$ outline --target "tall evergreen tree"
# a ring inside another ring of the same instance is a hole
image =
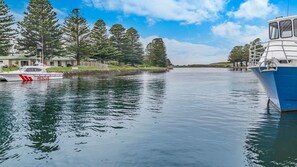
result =
[[[116,48],[112,46],[108,38],[106,26],[105,22],[102,20],[98,20],[95,24],[91,32],[90,36],[92,47],[92,55],[93,57],[98,59],[101,61],[111,60],[112,58],[117,57],[120,53]]]
[[[14,20],[12,15],[9,14],[9,9],[7,5],[5,4],[4,0],[0,0],[0,40],[0,55],[3,56],[7,56],[9,53],[12,46],[11,42],[15,34],[15,32],[12,27],[13,23],[14,25]]]
[[[148,44],[146,49],[147,55],[147,60],[149,64],[149,65],[161,67],[166,67],[167,65],[167,56],[165,44],[162,39],[163,38],[154,38],[152,42]]]
[[[63,31],[64,29],[65,35],[66,47],[69,52],[75,54],[75,57],[77,61],[77,64],[80,65],[81,58],[84,57],[89,56],[90,52],[90,48],[89,39],[90,32],[89,27],[85,18],[80,15],[79,9],[73,9],[70,15],[65,19],[64,24]]]
[[[234,65],[238,66],[238,65],[237,63],[241,61],[242,61],[243,46],[234,46],[229,55],[228,60],[229,61],[233,63],[233,66],[236,66]]]
[[[127,39],[125,35],[126,29],[120,24],[114,24],[110,29],[110,35],[111,33],[110,40],[111,42],[114,47],[120,51],[120,54],[117,56],[116,60],[120,63],[125,61],[125,56],[127,52]]]
[[[32,55],[36,55],[36,49],[41,48],[43,52],[44,58],[49,58],[53,56],[59,56],[63,55],[63,51],[61,39],[62,37],[62,32],[60,28],[60,24],[58,24],[57,14],[53,10],[53,8],[48,0],[30,0],[29,4],[25,13],[24,20],[18,24],[20,31],[21,36],[18,40],[19,45],[20,45],[22,50],[28,51]]]
[[[141,64],[143,61],[143,53],[144,55],[142,43],[140,41],[140,37],[137,31],[133,28],[129,28],[126,32],[127,44],[127,53],[125,56],[125,62],[133,64]]]

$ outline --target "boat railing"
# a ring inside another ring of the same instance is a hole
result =
[[[260,65],[258,64],[264,65],[267,63],[261,63],[259,62],[261,58],[265,60],[262,61],[266,62],[268,59],[268,57],[269,53],[278,52],[278,53],[282,53],[287,64],[288,63],[290,62],[290,59],[297,59],[297,40],[270,40],[272,41],[253,43],[250,44],[249,55],[249,63],[251,66]]]

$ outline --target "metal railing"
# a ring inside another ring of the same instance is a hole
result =
[[[265,54],[264,61],[265,63],[268,59],[268,57],[269,53],[276,52],[283,53],[285,60],[288,64],[290,61],[288,60],[293,59],[297,59],[297,40],[274,40],[270,41],[261,43],[252,43],[250,44],[249,55],[249,64],[252,65],[257,65],[259,64],[259,60],[263,57],[263,54]],[[289,53],[296,53],[291,55]]]

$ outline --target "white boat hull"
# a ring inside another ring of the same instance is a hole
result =
[[[50,80],[59,79],[63,79],[63,74],[61,73],[0,73],[0,80],[9,81],[7,82],[14,81],[33,81]]]

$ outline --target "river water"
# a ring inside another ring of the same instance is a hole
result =
[[[229,167],[250,166],[297,166],[297,113],[281,114],[272,109],[267,113],[265,92],[256,77],[251,72],[234,72],[227,69],[195,68],[192,69],[175,69],[167,73],[150,74],[146,73],[140,75],[120,77],[106,79],[97,77],[81,77],[59,81],[47,81],[27,83],[0,83],[0,166],[23,167],[46,166],[69,166],[73,167],[90,166],[177,166]]]

